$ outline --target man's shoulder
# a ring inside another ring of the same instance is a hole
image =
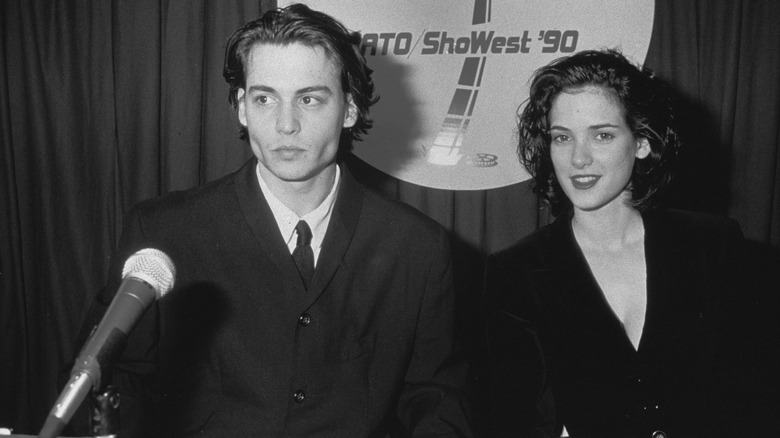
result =
[[[170,212],[177,212],[186,214],[191,211],[200,211],[221,208],[225,202],[235,202],[234,183],[236,172],[234,172],[202,185],[191,188],[171,191],[156,197],[141,201],[134,205],[133,209],[141,213],[150,214]]]
[[[438,233],[444,228],[437,222],[414,207],[401,201],[391,199],[369,187],[358,183],[363,196],[363,209],[361,219],[369,220],[381,223],[388,227],[393,228],[397,227],[409,229],[410,228],[421,232],[426,231]]]

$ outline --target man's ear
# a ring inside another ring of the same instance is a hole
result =
[[[349,128],[353,127],[356,123],[358,119],[358,109],[354,102],[354,101],[350,93],[347,97],[347,106],[343,125],[341,126],[344,128]]]
[[[245,91],[242,87],[237,90],[236,100],[237,104],[237,110],[238,118],[242,126],[247,127],[246,117],[245,96]]]
[[[649,155],[651,151],[651,147],[648,139],[643,137],[637,140],[637,145],[636,158],[640,159],[644,159]]]

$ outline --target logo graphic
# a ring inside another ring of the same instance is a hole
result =
[[[528,96],[528,81],[536,69],[560,57],[586,49],[617,48],[638,64],[644,61],[652,30],[654,7],[653,0],[638,0],[628,9],[622,0],[528,0],[521,2],[506,0],[396,0],[302,0],[312,7],[329,13],[363,36],[363,52],[371,69],[380,101],[370,110],[374,126],[364,140],[355,145],[354,153],[365,162],[401,180],[433,188],[460,190],[478,190],[506,186],[529,178],[516,157],[516,114]],[[279,0],[280,7],[291,3]]]
[[[425,154],[428,162],[437,165],[456,165],[462,157],[460,151],[478,95],[482,72],[484,68],[486,57],[467,57],[464,61],[459,80],[442,126],[434,140],[433,146],[426,150]]]

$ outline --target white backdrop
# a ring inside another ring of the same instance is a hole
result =
[[[478,190],[505,186],[529,179],[516,158],[516,113],[528,94],[528,82],[534,70],[561,56],[592,48],[617,48],[637,63],[644,63],[652,32],[654,0],[537,0],[515,1],[471,0],[303,0],[311,7],[333,15],[351,29],[362,32],[366,56],[381,100],[371,110],[374,126],[363,142],[356,144],[354,154],[374,167],[404,181],[432,188],[459,190]],[[286,6],[290,1],[278,1],[279,6]]]

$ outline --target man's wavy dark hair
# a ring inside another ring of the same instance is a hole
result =
[[[645,159],[636,159],[629,185],[632,197],[631,205],[639,211],[647,211],[658,205],[661,193],[668,186],[671,179],[672,162],[679,152],[680,144],[676,131],[671,91],[648,69],[637,67],[629,61],[617,50],[609,49],[601,51],[591,50],[558,59],[536,71],[531,79],[530,96],[524,109],[518,115],[518,157],[533,179],[532,186],[534,192],[549,203],[553,215],[558,215],[570,206],[570,202],[564,193],[555,175],[550,152],[549,114],[555,97],[563,91],[577,89],[590,85],[600,86],[614,91],[622,104],[627,125],[636,138],[646,138],[650,145],[651,152]]]
[[[355,125],[342,131],[338,153],[342,157],[352,149],[353,141],[360,141],[373,124],[369,116],[369,108],[379,99],[374,94],[374,84],[371,77],[372,71],[367,65],[361,50],[362,36],[357,32],[351,32],[340,22],[327,14],[313,10],[302,4],[294,4],[284,8],[271,10],[234,32],[227,42],[223,75],[230,87],[229,100],[234,109],[238,108],[237,94],[239,89],[246,87],[247,61],[252,48],[258,44],[288,45],[298,43],[313,47],[321,47],[340,70],[342,90],[347,95],[351,96],[358,111],[358,117]],[[240,130],[240,138],[248,139],[247,128],[242,126]]]

